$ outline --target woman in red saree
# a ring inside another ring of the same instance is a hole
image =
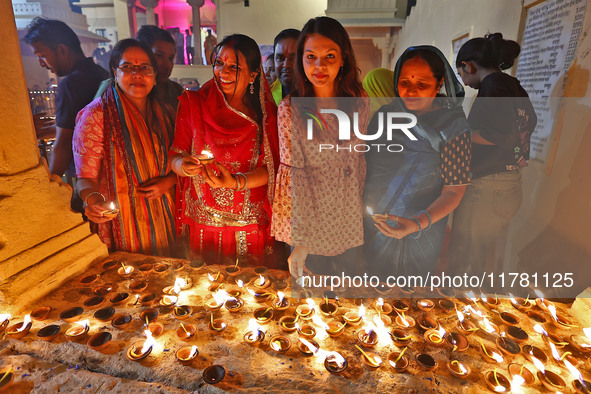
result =
[[[213,51],[213,66],[214,78],[206,83],[198,92],[185,91],[180,99],[177,116],[175,138],[171,152],[172,168],[179,176],[177,196],[177,231],[188,237],[192,251],[202,255],[208,263],[221,263],[234,262],[236,258],[248,260],[249,265],[271,265],[274,241],[269,234],[272,201],[278,154],[276,108],[265,79],[261,74],[261,56],[257,43],[248,36],[237,34],[226,37]],[[211,153],[216,160],[211,163],[205,162],[203,152]]]
[[[150,95],[155,84],[156,62],[151,50],[133,39],[119,41],[113,50],[110,66],[114,84],[79,113],[73,137],[73,149],[80,195],[85,203],[85,213],[90,221],[98,225],[98,234],[111,250],[117,250],[157,255],[169,255],[174,241],[174,191],[172,187],[177,181],[168,164],[168,152],[173,136],[173,108],[163,107]],[[120,211],[111,215],[111,203]]]

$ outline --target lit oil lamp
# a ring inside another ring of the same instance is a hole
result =
[[[309,324],[305,324],[301,326],[297,323],[296,324],[297,331],[299,335],[305,338],[311,339],[312,338],[316,335],[316,331],[314,327],[313,326]]]
[[[500,302],[498,298],[496,296],[494,297],[490,297],[481,292],[481,301],[488,305],[490,307],[494,307],[498,306]]]
[[[257,323],[255,319],[249,319],[249,331],[244,335],[244,339],[248,344],[255,345],[259,344],[263,341],[265,336],[265,332],[261,330]]]
[[[439,327],[439,329],[438,330],[434,329],[430,329],[426,331],[425,330],[424,336],[425,340],[429,345],[438,346],[443,346],[444,344],[444,339],[446,332],[443,328],[444,327]]]
[[[585,381],[580,371],[573,366],[567,359],[564,363],[567,368],[573,377],[572,385],[577,393],[585,393],[583,394],[591,393],[591,382]]]
[[[571,321],[565,317],[557,314],[555,305],[551,303],[548,306],[548,312],[549,310],[551,317],[552,315],[552,323],[558,328],[565,329],[569,329],[577,326]]]
[[[291,341],[286,336],[282,335],[276,335],[272,337],[271,337],[269,342],[269,346],[275,351],[281,353],[286,352],[291,346]]]
[[[336,314],[338,310],[338,306],[336,302],[325,297],[324,301],[321,303],[319,305],[320,312],[325,316],[329,316],[328,317],[336,315]]]
[[[553,305],[553,303],[549,301],[544,298],[544,294],[538,289],[536,289],[535,292],[538,297],[535,300],[536,305],[542,310],[546,312],[548,312],[550,304],[551,305]]]
[[[361,352],[362,356],[361,358],[363,363],[371,369],[376,369],[380,367],[382,365],[383,361],[377,354],[367,352],[357,345],[354,346]]]
[[[445,336],[447,343],[452,346],[452,352],[458,351],[462,352],[466,350],[469,346],[469,343],[467,339],[464,335],[457,333],[453,332],[446,335]]]
[[[408,368],[409,362],[408,358],[404,356],[404,354],[408,348],[406,347],[400,352],[393,352],[388,355],[387,360],[390,365],[395,371],[399,373],[404,372]]]
[[[583,328],[586,338],[580,335],[571,335],[570,339],[570,343],[575,349],[581,353],[587,353],[591,352],[591,327]]]
[[[129,360],[134,361],[139,361],[147,357],[151,353],[154,346],[156,342],[149,330],[145,330],[144,333],[146,337],[146,340],[133,343],[127,350],[126,355]]]
[[[488,319],[485,317],[483,317],[479,324],[480,328],[478,332],[480,336],[487,337],[494,337],[499,334],[499,330],[498,326],[493,323],[490,323]]]
[[[373,322],[375,326],[375,330],[377,333],[379,341],[382,345],[388,345],[392,343],[392,340],[390,332],[388,328],[386,328],[386,323],[389,327],[393,321],[386,315],[377,314],[373,316]]]
[[[320,316],[317,315],[312,318],[313,323],[324,329],[324,331],[320,331],[318,332],[320,339],[326,337],[327,333],[330,328],[322,319]]]
[[[160,300],[160,305],[166,307],[173,306],[177,303],[178,299],[178,297],[173,295],[164,295]]]
[[[338,321],[331,321],[327,323],[328,328],[325,332],[331,337],[337,337],[341,335],[343,333],[347,323],[342,323]]]
[[[480,342],[480,350],[482,354],[486,360],[498,363],[503,363],[504,359],[498,350],[490,346],[485,345],[481,339]]]
[[[217,291],[207,296],[206,296],[204,305],[207,309],[211,311],[215,311],[219,310],[230,297],[226,291],[222,289],[218,289]]]
[[[421,310],[422,311],[427,312],[431,311],[434,307],[434,302],[428,299],[421,299],[416,302],[417,308]]]
[[[240,311],[243,307],[244,306],[244,302],[241,298],[229,297],[228,298],[224,304],[226,309],[230,312],[233,313]]]
[[[5,332],[4,335],[14,339],[19,339],[27,335],[32,327],[32,323],[29,315],[25,315],[23,322],[18,323],[8,327]]]
[[[279,311],[283,311],[287,309],[290,306],[289,299],[285,298],[285,296],[283,292],[279,291],[272,305],[275,310]]]
[[[508,367],[509,376],[513,377],[512,378],[511,383],[512,388],[516,391],[521,386],[529,386],[535,382],[535,376],[522,364],[515,363],[511,363]]]
[[[185,365],[190,365],[191,363],[199,353],[198,350],[197,346],[193,345],[191,346],[187,346],[179,348],[175,353],[176,357],[180,364]]]
[[[196,158],[200,161],[199,162],[204,165],[211,164],[215,160],[215,156],[210,151],[206,150],[202,150],[200,156],[199,154]]]
[[[214,272],[216,273],[209,272],[207,276],[210,283],[214,284],[223,282],[224,276],[221,272],[221,271]]]
[[[538,370],[537,374],[538,378],[545,388],[553,392],[566,390],[566,384],[564,380],[557,374],[551,371],[546,370],[543,363],[538,359],[536,357],[532,357],[532,361]]]
[[[180,322],[180,326],[176,331],[178,337],[183,340],[187,340],[193,337],[197,331],[197,327],[195,325],[191,324],[185,324],[182,322]]]
[[[297,326],[296,325],[298,320],[298,316],[284,316],[279,319],[279,325],[282,330],[286,332],[293,332],[297,330]]]
[[[377,302],[376,303],[376,310],[380,313],[386,314],[387,315],[391,313],[393,308],[392,309],[392,305],[385,303],[384,302],[383,298],[379,298]]]
[[[175,279],[175,282],[173,286],[168,286],[163,289],[163,293],[169,295],[177,295],[183,290],[189,289],[192,285],[192,282],[190,278],[183,278],[179,277]]]
[[[317,342],[310,340],[309,342],[307,339],[299,337],[299,342],[300,340],[298,347],[301,352],[306,356],[308,356],[315,355],[319,350],[319,346]]]
[[[215,332],[219,333],[226,329],[228,325],[227,321],[223,319],[214,319],[213,314],[213,312],[210,316],[209,328]]]
[[[396,329],[392,330],[391,335],[392,340],[398,347],[407,346],[410,341],[412,340],[412,336],[408,334],[405,330],[399,329]]]
[[[458,320],[457,327],[463,335],[468,335],[478,330],[478,328],[475,324],[470,321],[465,320],[465,318],[464,314],[456,309],[456,313],[458,317]]]
[[[122,262],[121,261],[121,266],[117,271],[119,275],[125,278],[131,276],[133,273],[135,269],[133,266],[127,265],[126,265]]]
[[[348,365],[347,361],[338,353],[333,351],[327,353],[325,358],[324,365],[327,371],[333,374],[339,374],[345,371]]]
[[[522,351],[525,357],[528,359],[533,362],[534,358],[543,363],[545,363],[548,361],[548,357],[545,352],[541,349],[535,346],[530,345],[526,345],[522,347]]]
[[[575,364],[579,362],[573,357],[571,352],[567,351],[560,355],[556,347],[553,342],[548,342],[549,346],[551,349],[551,353],[555,362],[560,366],[565,362],[575,363]]]
[[[247,290],[253,297],[256,303],[263,303],[269,300],[273,295],[273,294],[263,289],[255,288],[256,289],[248,288],[247,289]]]
[[[308,298],[307,300],[306,298],[306,304],[302,304],[297,306],[296,310],[296,314],[302,319],[304,320],[308,320],[313,317],[312,316],[314,313],[316,305],[312,299]]]
[[[365,327],[365,328],[357,332],[357,339],[363,347],[370,348],[375,347],[379,340],[378,335],[376,331],[369,327]]]
[[[253,314],[256,321],[260,324],[265,324],[269,322],[273,317],[273,308],[269,307],[269,308],[262,307],[255,310]]]
[[[372,208],[368,206],[367,208],[366,206],[367,211],[372,218],[376,223],[385,222],[388,220],[388,215],[386,214],[374,214]]]
[[[362,319],[365,314],[365,308],[362,303],[358,311],[351,311],[347,312],[343,315],[343,319],[348,323],[346,324],[351,324],[352,326],[356,326],[360,324]]]
[[[186,305],[182,305],[180,306],[175,306],[173,309],[173,316],[178,320],[183,320],[191,316],[192,312],[193,311],[191,307]]]
[[[264,276],[263,275],[259,275],[258,277],[254,279],[252,283],[255,287],[256,288],[261,289],[265,289],[270,286],[271,282],[271,281]]]
[[[119,213],[119,208],[117,204],[115,202],[111,201],[109,204],[109,209],[101,211],[102,216],[103,216],[110,219],[116,218]]]
[[[489,371],[485,373],[484,378],[487,385],[492,391],[499,392],[509,392],[511,389],[511,383],[507,377],[502,374],[497,372],[496,367],[493,371]]]
[[[530,307],[530,303],[529,299],[525,299],[520,297],[515,297],[510,293],[509,293],[511,305],[515,308],[519,310],[523,310]]]
[[[413,318],[409,316],[405,316],[404,312],[400,313],[399,314],[396,310],[397,315],[395,319],[395,322],[402,328],[410,328],[414,327],[416,323],[414,319]]]
[[[153,337],[157,337],[161,335],[164,331],[164,327],[162,323],[156,322],[152,322],[145,325],[146,329],[150,331]]]
[[[457,378],[462,379],[466,378],[470,373],[471,371],[470,367],[461,362],[457,360],[451,360],[446,365],[448,370],[453,376]]]

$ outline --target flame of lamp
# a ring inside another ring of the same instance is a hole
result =
[[[142,348],[144,347],[145,341],[139,341],[132,344],[127,350],[126,355],[129,360],[134,361],[139,361],[145,358],[152,352],[153,346],[150,346],[146,351],[142,352]]]

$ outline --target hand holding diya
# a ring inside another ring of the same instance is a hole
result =
[[[215,156],[210,151],[206,150],[202,150],[200,154],[196,156],[196,158],[200,163],[204,165],[211,164],[215,160]]]
[[[366,206],[367,211],[374,221],[374,222],[378,223],[382,223],[387,221],[389,217],[388,216],[387,214],[382,214],[374,213],[372,208],[368,206],[367,208]],[[395,221],[397,221],[397,216],[396,219]]]
[[[109,204],[108,202],[108,209],[102,211],[101,214],[104,217],[108,219],[114,219],[119,213],[119,209],[118,205],[114,202],[110,202]]]

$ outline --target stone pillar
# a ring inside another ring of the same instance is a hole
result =
[[[0,58],[0,75],[5,75],[0,80],[0,118],[3,122],[0,126],[0,313],[16,313],[23,307],[61,285],[68,277],[81,273],[93,262],[108,255],[107,249],[97,236],[90,233],[88,224],[83,222],[81,215],[70,210],[71,187],[61,181],[59,177],[49,174],[46,162],[40,159],[32,119],[12,5],[7,1],[1,1],[0,6],[0,36],[4,37],[3,54]]]
[[[114,11],[116,23],[118,38],[120,40],[132,37],[132,33],[130,23],[129,13],[130,13],[128,5],[127,0],[113,0]]]
[[[148,25],[156,25],[155,12],[155,8],[158,6],[159,0],[140,0],[140,2],[146,9],[146,20]]]
[[[203,48],[201,43],[200,16],[200,9],[204,4],[204,0],[186,0],[188,4],[192,7],[193,23],[193,30],[195,46],[194,49],[194,65],[203,65],[202,56]]]

